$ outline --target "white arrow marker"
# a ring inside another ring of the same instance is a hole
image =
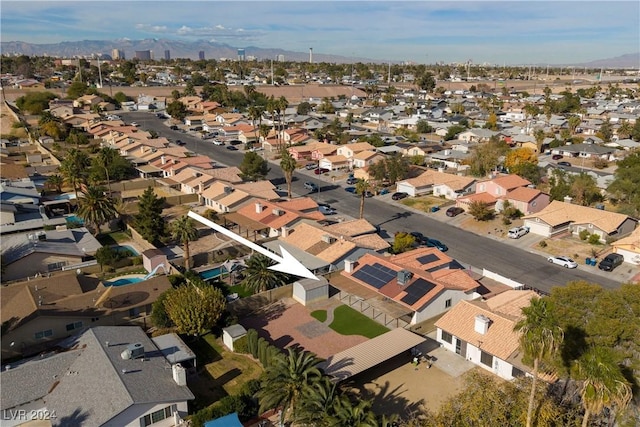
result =
[[[273,260],[278,264],[268,267],[272,270],[307,278],[315,280],[319,280],[314,274],[303,265],[286,250],[280,245],[280,250],[282,257],[277,255],[265,248],[244,238],[216,223],[207,219],[192,211],[189,211],[188,216],[234,240]]]

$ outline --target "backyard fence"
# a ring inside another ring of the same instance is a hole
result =
[[[240,317],[248,315],[255,312],[264,307],[274,302],[287,298],[291,298],[293,294],[293,283],[246,297],[244,297],[228,303],[227,307],[232,314]]]
[[[391,316],[382,310],[373,306],[361,297],[355,296],[342,291],[336,295],[341,302],[356,310],[366,316],[390,329],[402,328],[409,329],[409,323],[399,318]]]

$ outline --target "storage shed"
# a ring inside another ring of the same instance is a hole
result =
[[[246,335],[247,331],[241,324],[236,324],[228,327],[223,328],[223,343],[232,351],[234,351],[233,343],[237,340]]]
[[[293,298],[298,302],[305,306],[311,303],[328,299],[329,293],[329,285],[327,280],[323,277],[319,277],[318,280],[308,279],[302,279],[293,283]]]

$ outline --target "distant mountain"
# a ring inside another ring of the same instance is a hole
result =
[[[89,56],[93,54],[111,55],[113,49],[123,50],[127,59],[135,58],[135,51],[151,50],[155,59],[163,59],[165,50],[169,50],[171,58],[183,58],[198,59],[200,51],[204,51],[205,59],[234,59],[238,58],[238,47],[203,40],[189,42],[165,39],[144,39],[140,40],[118,39],[116,40],[89,40],[64,42],[52,44],[35,44],[18,41],[0,42],[0,51],[4,54],[23,54],[33,56],[41,56],[46,55],[60,57]],[[577,64],[555,64],[555,66],[574,66],[596,68],[600,67],[613,68],[640,68],[640,52],[604,59]],[[279,55],[283,55],[286,61],[309,61],[309,52],[297,52],[274,48],[261,48],[253,46],[239,47],[245,50],[245,55],[255,57],[259,59],[275,59]],[[389,61],[355,57],[346,57],[338,55],[325,54],[313,51],[313,62],[351,63],[356,62],[385,63]]]
[[[140,40],[118,39],[116,40],[88,40],[47,44],[35,44],[18,41],[0,42],[0,49],[3,54],[22,54],[32,56],[41,56],[46,55],[58,57],[89,56],[93,54],[111,55],[113,49],[123,50],[127,59],[135,58],[135,51],[152,51],[154,59],[163,59],[165,50],[169,50],[171,58],[182,58],[199,59],[199,51],[204,51],[205,59],[237,59],[239,48],[224,44],[202,40],[191,42],[163,39],[146,39]],[[309,61],[309,52],[296,52],[273,48],[261,48],[253,46],[239,47],[245,50],[245,56],[251,56],[261,59],[276,59],[278,55],[283,55],[286,61]],[[326,54],[313,52],[313,62],[349,63],[354,62],[386,62],[386,61]]]

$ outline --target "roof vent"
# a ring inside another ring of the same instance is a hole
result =
[[[330,244],[336,241],[336,238],[330,235],[326,234],[322,236],[322,240],[325,244],[326,243]]]
[[[276,208],[272,210],[272,213],[277,216],[280,216],[284,214],[284,211],[282,209],[278,209]]]
[[[397,274],[397,279],[398,285],[402,286],[407,284],[411,279],[413,277],[413,273],[407,270],[399,270]]]
[[[475,332],[482,334],[486,334],[490,325],[491,321],[489,318],[481,314],[480,314],[475,317],[475,321],[474,328]]]
[[[121,353],[121,358],[125,360],[130,359],[135,359],[140,357],[144,357],[145,352],[144,347],[141,343],[135,343],[127,346],[127,349]]]

